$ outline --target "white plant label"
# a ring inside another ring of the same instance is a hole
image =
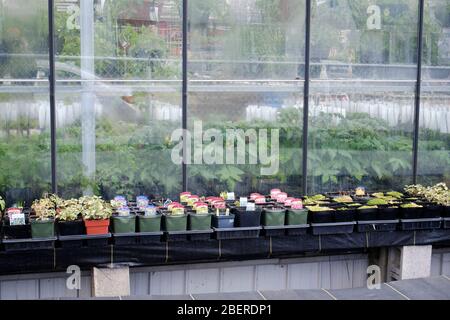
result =
[[[246,207],[248,203],[248,201],[247,197],[240,197],[240,206],[242,207]]]
[[[246,211],[256,211],[256,207],[255,203],[247,203],[246,207]]]
[[[10,224],[11,225],[25,225],[25,217],[24,213],[14,213],[11,215]]]
[[[235,193],[233,192],[228,192],[227,195],[227,200],[235,200]]]

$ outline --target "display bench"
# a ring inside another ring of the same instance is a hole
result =
[[[34,241],[29,242],[22,240],[16,244],[10,241],[3,242],[0,254],[0,274],[64,271],[71,265],[76,265],[86,270],[96,266],[105,266],[112,263],[133,266],[152,266],[170,264],[183,264],[203,262],[232,261],[273,258],[280,257],[296,257],[308,254],[316,255],[357,250],[363,251],[371,248],[422,245],[450,246],[450,229],[409,230],[366,232],[357,232],[357,228],[351,233],[315,235],[311,226],[306,233],[302,232],[291,235],[287,233],[279,234],[275,236],[267,235],[264,230],[259,230],[259,236],[251,238],[231,239],[217,238],[214,232],[208,232],[199,237],[200,233],[189,233],[185,236],[178,234],[166,235],[162,233],[148,234],[140,236],[128,235],[134,240],[124,241],[124,234],[119,239],[115,239],[114,235],[107,235],[102,237],[76,238],[71,239],[63,238],[42,239],[42,246]],[[74,241],[75,245],[67,245],[67,241]]]

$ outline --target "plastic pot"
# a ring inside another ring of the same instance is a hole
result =
[[[163,215],[163,230],[166,231],[183,231],[187,230],[187,215],[183,214],[185,215]]]
[[[372,209],[356,209],[356,217],[358,221],[374,221],[378,219],[378,208],[374,208]]]
[[[308,215],[309,217],[309,221],[311,221],[313,223],[333,223],[334,221],[334,211],[328,210],[329,211],[325,211],[315,212],[309,211]]]
[[[127,216],[113,216],[112,219],[114,233],[132,233],[136,232],[136,216],[134,215],[131,215]]]
[[[397,208],[383,207],[384,208],[380,208],[378,214],[378,219],[376,220],[397,220],[399,217],[399,210],[401,209]]]
[[[138,224],[138,228],[139,232],[159,232],[161,229],[161,215],[159,214],[157,215],[151,216],[147,216],[141,215],[137,216]]]
[[[108,234],[108,228],[110,223],[110,219],[105,219],[101,220],[84,220],[85,225],[86,229],[86,234],[89,235]]]
[[[423,218],[423,214],[424,208],[422,207],[417,207],[415,208],[400,208],[401,215],[402,219],[419,219]]]
[[[207,230],[211,229],[212,219],[212,214],[208,213],[209,214],[198,214],[194,213],[188,215],[188,230]]]
[[[234,209],[235,219],[235,227],[259,227],[260,225],[261,215],[261,211],[258,207],[255,211],[246,211],[246,208],[240,207],[238,207]]]
[[[288,209],[286,213],[286,225],[303,225],[308,223],[308,210],[306,209],[297,210],[293,209]]]
[[[262,219],[261,221],[262,225],[267,226],[284,226],[285,222],[286,210],[282,209],[283,210],[277,209],[273,209],[267,208],[263,210],[262,215]]]
[[[53,219],[47,220],[38,220],[32,219],[30,220],[31,228],[31,232],[32,238],[47,238],[54,237],[55,235],[55,222]]]
[[[438,218],[444,216],[444,207],[440,205],[434,204],[429,204],[423,209],[422,216],[424,218]]]
[[[231,215],[218,215],[220,216],[214,215],[212,217],[212,223],[213,227],[220,229],[227,229],[232,228],[234,227],[235,215],[233,214],[229,214]]]
[[[346,210],[336,210],[334,213],[334,218],[335,222],[348,222],[355,221],[356,209],[347,208]]]
[[[31,226],[30,226],[28,217],[26,214],[25,218],[26,224],[24,225],[15,225],[11,226],[9,220],[10,219],[6,216],[4,219],[3,228],[2,233],[3,231],[3,237],[7,239],[26,239],[31,237]]]
[[[58,221],[57,224],[58,231],[59,235],[64,236],[76,235],[80,235],[85,234],[85,226],[82,220],[76,220],[74,221]]]

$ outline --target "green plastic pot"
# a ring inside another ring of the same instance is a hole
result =
[[[164,215],[164,230],[167,231],[186,231],[187,229],[187,215],[185,214],[183,215]]]
[[[268,209],[264,209],[263,213],[262,214],[262,225],[267,226],[284,226],[285,224],[285,210]]]
[[[161,215],[157,214],[159,215],[149,216],[141,216],[143,215],[138,216],[138,220],[139,232],[159,232],[161,229]]]
[[[113,227],[114,233],[134,233],[136,230],[136,217],[135,215],[131,215],[129,216],[116,216],[112,217]]]
[[[31,230],[32,238],[47,238],[54,237],[55,235],[54,219],[48,220],[36,220],[32,219],[34,220],[30,220],[31,226]]]
[[[286,225],[303,225],[308,223],[308,210],[306,209],[294,210],[296,209],[288,209],[286,215]]]
[[[192,213],[194,214],[189,214],[189,220],[188,227],[189,225],[189,230],[207,230],[211,229],[212,215],[213,214],[198,214]]]

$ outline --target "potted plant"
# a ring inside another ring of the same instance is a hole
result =
[[[235,222],[235,227],[258,227],[260,226],[261,218],[261,209],[257,207],[254,211],[247,211],[247,207],[236,207],[232,209],[232,213],[233,213],[235,217],[234,224]]]
[[[86,233],[89,235],[106,234],[108,233],[108,229],[110,222],[110,218],[112,214],[112,209],[110,205],[104,201],[101,197],[95,196],[86,196],[79,199],[82,206],[82,214],[86,229]]]
[[[164,213],[162,222],[163,230],[168,231],[183,231],[187,230],[187,216],[185,213],[185,208],[180,204],[173,204],[173,203],[168,206],[169,212]]]
[[[54,219],[56,214],[55,204],[50,197],[47,196],[43,198],[34,201],[31,208],[34,216],[30,220],[31,228],[31,232],[32,238],[49,238],[55,235]]]
[[[135,233],[136,229],[136,217],[134,214],[130,214],[130,209],[127,207],[121,207],[116,209],[116,211],[112,216],[112,225],[114,233]]]
[[[360,221],[376,221],[378,218],[378,206],[376,205],[366,205],[358,207],[356,212],[357,220]]]
[[[154,205],[148,205],[144,210],[144,211],[139,213],[137,217],[138,223],[138,228],[139,232],[159,232],[161,229],[161,214],[159,213]]]
[[[78,199],[70,199],[62,202],[57,209],[57,215],[56,215],[59,234],[63,236],[76,235],[85,234],[85,228],[84,223],[80,217],[82,210],[82,206]]]
[[[279,207],[268,207],[263,209],[261,217],[262,217],[261,223],[265,226],[284,226],[285,224],[285,219],[286,209]]]
[[[218,208],[216,208],[216,212],[215,213],[212,217],[212,223],[213,227],[220,229],[229,229],[234,227],[235,221],[235,215],[230,213],[230,210],[227,208],[222,210]]]
[[[405,203],[400,206],[401,210],[401,214],[403,219],[418,219],[422,218],[423,208],[424,207],[413,202],[409,203]]]
[[[211,229],[212,217],[212,216],[209,212],[208,206],[206,203],[200,202],[195,202],[193,208],[194,208],[194,212],[193,213],[189,213],[188,218],[188,230],[207,230]]]

